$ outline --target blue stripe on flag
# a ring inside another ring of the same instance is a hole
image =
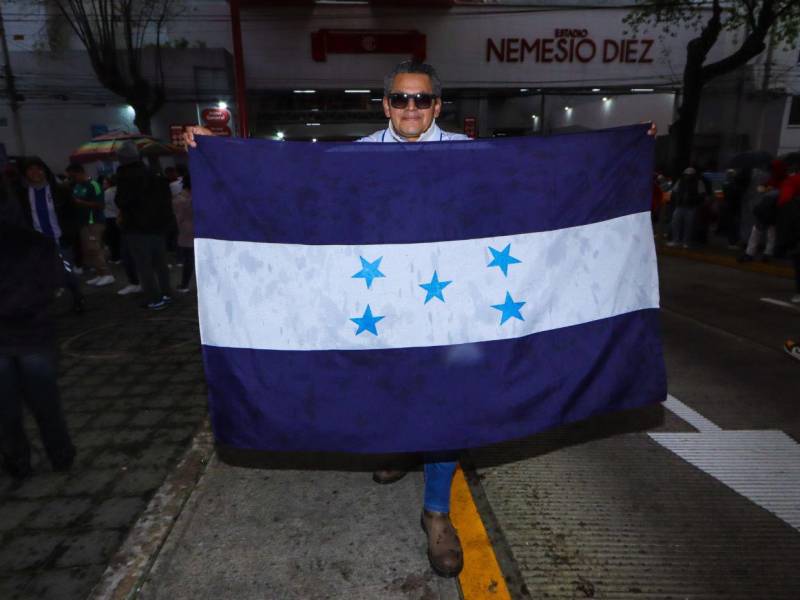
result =
[[[297,143],[200,137],[198,149],[190,151],[196,236],[224,240],[307,244],[376,244],[426,242],[490,237],[545,231],[594,223],[650,209],[653,140],[645,134],[647,126],[639,125],[617,129],[542,138],[508,139],[411,144]]]
[[[607,411],[637,407],[666,399],[666,379],[658,329],[658,311],[651,309],[517,339],[453,346],[365,351],[281,351],[203,347],[210,392],[210,409],[216,440],[235,447],[267,450],[376,452],[431,451],[467,448],[517,438]]]

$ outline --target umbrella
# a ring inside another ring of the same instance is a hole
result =
[[[135,144],[143,156],[162,156],[183,153],[184,149],[179,146],[163,142],[151,136],[120,131],[114,131],[93,138],[73,151],[70,157],[70,162],[84,163],[96,161],[106,161],[115,160],[117,152],[124,142],[130,141]]]
[[[734,156],[730,161],[728,167],[734,169],[748,171],[754,168],[760,168],[765,171],[769,172],[773,156],[767,152],[763,151],[749,151]]]

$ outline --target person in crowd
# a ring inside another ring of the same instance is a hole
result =
[[[694,167],[687,167],[671,191],[671,201],[673,205],[672,224],[671,222],[672,236],[668,246],[674,246],[681,244],[688,249],[693,239],[694,229],[696,225],[698,209],[702,206],[708,197],[708,191],[706,183]]]
[[[88,285],[100,287],[112,284],[115,280],[106,261],[102,242],[105,230],[105,219],[104,215],[105,203],[102,189],[99,183],[89,177],[82,165],[76,164],[70,164],[67,170],[74,183],[72,191],[73,202],[78,208],[79,219],[81,224],[80,232],[81,246],[85,263],[95,269],[95,277],[87,281]]]
[[[739,241],[742,201],[743,194],[747,186],[746,175],[746,170],[742,169],[728,169],[723,187],[723,197],[722,216],[723,226],[722,228],[726,235],[729,249],[735,249],[739,248]]]
[[[146,309],[163,310],[171,302],[172,293],[166,255],[166,235],[174,220],[169,185],[166,178],[149,170],[141,160],[138,149],[132,142],[125,142],[116,153],[120,164],[117,173],[117,189],[116,202],[121,212],[123,236],[135,263],[136,272],[144,292]]]
[[[791,303],[800,304],[800,160],[787,165],[787,177],[782,181],[776,205],[776,223],[778,243],[782,253],[788,256],[791,260],[793,265],[795,278],[795,294],[791,299]]]
[[[182,190],[172,198],[174,212],[178,227],[178,233],[177,242],[179,259],[182,264],[181,284],[176,290],[181,293],[188,293],[194,269],[194,261],[193,242],[194,238],[192,204],[191,187],[191,180],[187,171],[182,178]]]
[[[55,471],[67,470],[73,464],[76,452],[71,440],[63,415],[57,383],[55,327],[50,311],[56,288],[65,274],[58,260],[58,248],[55,237],[33,229],[20,208],[24,203],[13,196],[21,190],[3,182],[0,186],[0,272],[4,274],[0,281],[0,454],[4,468],[16,479],[25,479],[32,474],[31,447],[23,425],[23,408],[26,403],[34,415],[50,463]],[[51,226],[58,226],[53,212]],[[37,217],[43,219],[44,208]]]
[[[655,230],[656,227],[659,221],[660,214],[664,203],[664,193],[660,183],[664,176],[656,172],[653,179],[651,206],[651,221]]]
[[[757,197],[752,208],[752,213],[754,221],[745,251],[738,258],[738,262],[748,262],[754,260],[760,246],[764,243],[764,251],[761,259],[766,263],[774,257],[777,238],[776,224],[777,216],[777,204],[781,185],[787,174],[786,165],[780,160],[774,160],[771,165],[771,173],[768,179],[762,184],[756,186]]]
[[[85,306],[85,299],[80,289],[80,285],[74,265],[73,249],[80,230],[79,216],[72,202],[69,188],[57,183],[51,171],[44,162],[37,158],[32,158],[22,164],[22,174],[15,187],[14,193],[20,203],[21,213],[28,226],[48,237],[54,241],[59,251],[61,263],[65,272],[64,285],[71,293],[73,311],[78,314],[83,313]]]
[[[101,184],[104,192],[105,242],[109,250],[110,257],[109,262],[113,264],[119,264],[121,260],[120,233],[117,219],[119,212],[115,202],[116,192],[116,177],[114,174],[104,177]]]

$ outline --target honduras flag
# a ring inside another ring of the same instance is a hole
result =
[[[191,154],[200,328],[213,428],[218,442],[247,449],[370,452],[435,451],[465,448],[516,438],[608,411],[637,407],[666,398],[666,380],[659,332],[657,267],[650,216],[653,145],[644,125],[588,133],[533,138],[405,144],[301,143],[202,137]]]

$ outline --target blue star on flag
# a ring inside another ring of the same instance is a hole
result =
[[[505,276],[507,277],[508,271],[508,266],[512,264],[521,263],[522,261],[510,255],[510,242],[501,252],[491,247],[489,249],[493,256],[493,260],[486,267],[491,267],[495,266],[500,268]]]
[[[360,257],[362,269],[351,277],[356,278],[363,278],[366,282],[367,288],[371,288],[372,283],[375,278],[386,277],[379,269],[382,258],[382,256],[372,262],[367,261],[364,257]]]
[[[526,303],[525,301],[519,302],[515,302],[507,290],[504,304],[492,305],[493,308],[502,312],[500,324],[501,326],[509,319],[513,317],[519,320],[524,321],[519,309]]]
[[[362,317],[349,318],[350,320],[357,324],[358,328],[355,334],[356,336],[365,331],[368,331],[374,335],[378,335],[376,323],[385,318],[382,316],[377,316],[372,314],[371,308],[368,304]]]
[[[431,299],[436,298],[440,299],[442,302],[446,302],[441,291],[453,281],[439,281],[437,272],[435,270],[430,283],[424,284],[419,284],[420,287],[426,290],[427,294],[424,303],[427,304]]]

